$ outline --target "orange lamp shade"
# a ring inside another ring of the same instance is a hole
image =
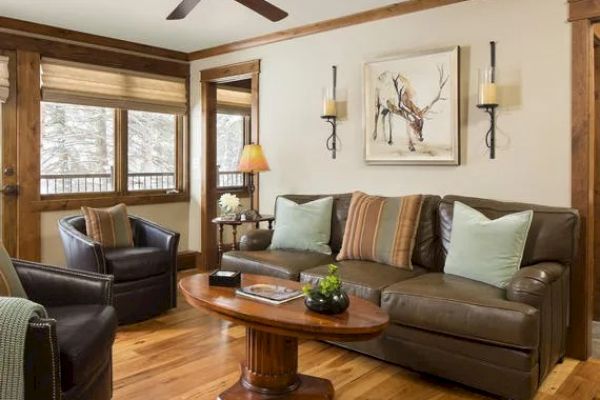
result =
[[[240,159],[239,166],[239,171],[246,173],[253,173],[266,171],[270,170],[268,163],[265,157],[261,146],[257,144],[249,144],[244,146]]]

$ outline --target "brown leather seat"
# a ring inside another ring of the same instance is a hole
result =
[[[61,377],[61,386],[64,393],[76,386],[84,386],[95,378],[94,374],[111,361],[110,354],[117,327],[117,317],[113,308],[100,305],[72,305],[68,306],[47,307],[48,317],[56,320],[56,329],[58,345],[60,355]],[[84,329],[86,334],[81,334]]]
[[[107,273],[112,274],[116,282],[122,282],[133,281],[163,274],[169,270],[170,256],[169,252],[160,248],[150,247],[131,247],[129,248],[123,248],[105,249],[105,254],[107,269]]]
[[[347,260],[347,261],[335,262],[339,269],[340,276],[343,281],[343,287],[348,293],[365,299],[379,305],[382,290],[390,284],[412,278],[425,273],[426,269],[416,266],[412,271],[374,262]],[[327,264],[301,272],[300,282],[310,283],[314,285],[329,273]]]
[[[233,251],[225,253],[222,260],[222,269],[227,270],[239,271],[245,273],[257,274],[298,281],[300,276],[301,271],[321,265],[330,263],[334,261],[334,256],[319,253],[302,251],[282,250],[264,250],[251,252],[241,251]]]
[[[430,273],[425,275],[388,286],[382,293],[381,306],[390,316],[390,320],[394,323],[466,339],[522,349],[537,349],[539,342],[539,311],[530,305],[506,300],[505,290],[465,278],[441,273]]]

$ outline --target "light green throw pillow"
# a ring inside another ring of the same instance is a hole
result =
[[[444,269],[445,273],[456,275],[482,282],[501,288],[505,288],[514,274],[519,270],[528,234],[533,216],[532,210],[510,214],[494,220],[489,219],[478,211],[459,202],[455,201],[450,246]]]
[[[332,254],[329,244],[331,233],[331,224],[333,204],[333,197],[328,197],[302,204],[299,204],[286,198],[278,197],[276,206],[275,227],[271,244],[270,249],[281,249],[310,251],[327,254]]]
[[[18,297],[27,299],[27,296],[14,267],[9,255],[4,247],[0,243],[0,296],[5,297]]]

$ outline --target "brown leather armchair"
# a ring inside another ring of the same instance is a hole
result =
[[[18,275],[30,300],[45,306],[49,318],[32,320],[27,331],[25,349],[25,400],[109,400],[112,396],[112,347],[117,326],[116,312],[111,305],[113,280],[110,276],[74,271],[18,260],[13,260]]]
[[[68,268],[99,273],[114,276],[114,305],[117,311],[119,324],[128,324],[145,320],[177,306],[177,270],[176,266],[177,252],[180,235],[151,222],[135,216],[129,216],[133,234],[134,248],[106,248],[86,235],[85,221],[83,216],[72,216],[59,219],[59,229],[63,244]]]

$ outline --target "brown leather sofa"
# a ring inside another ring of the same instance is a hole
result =
[[[556,363],[564,358],[569,304],[569,268],[574,258],[579,229],[579,217],[576,210],[454,196],[426,196],[423,207],[412,260],[415,268],[409,271],[378,263],[362,261],[345,261],[337,262],[346,291],[380,305],[390,316],[391,323],[382,336],[371,341],[354,343],[338,343],[338,345],[422,372],[433,374],[500,396],[513,399],[530,399]],[[506,289],[501,289],[479,282],[443,273],[443,267],[450,240],[454,203],[457,199],[492,218],[532,208],[534,215],[520,271],[515,275]],[[268,249],[272,231],[255,230],[241,237],[240,250],[225,253],[221,268],[261,274],[314,283],[326,274],[327,266],[335,257],[294,251],[272,251]],[[351,194],[334,195],[331,246],[335,254],[340,250]],[[284,196],[301,203],[325,196]]]
[[[30,321],[26,335],[25,350],[25,400],[108,400],[112,398],[112,348],[117,327],[117,318],[115,310],[112,306],[113,296],[113,280],[111,276],[75,271],[19,260],[12,260],[18,275],[30,300],[43,305],[48,313],[48,318],[35,318]]]

